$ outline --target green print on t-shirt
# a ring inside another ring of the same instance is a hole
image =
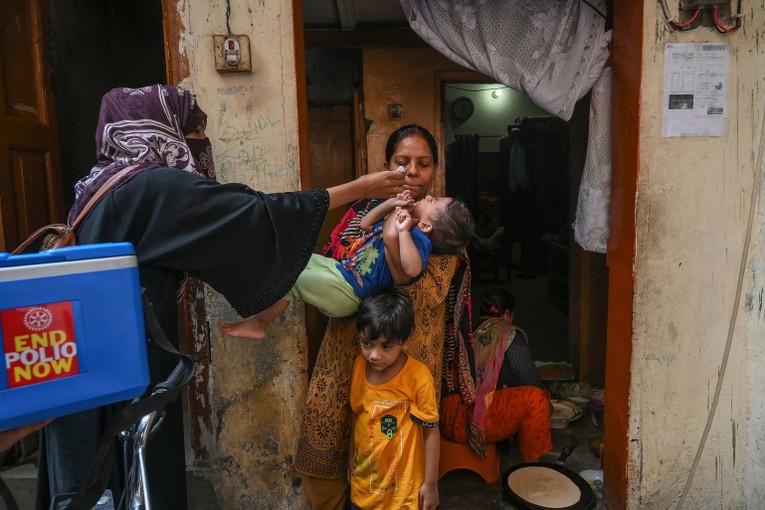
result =
[[[371,272],[371,266],[376,262],[380,255],[379,251],[375,249],[374,244],[370,243],[359,252],[356,256],[358,262],[355,269],[358,274],[363,276]]]
[[[382,434],[383,432],[390,441],[393,437],[397,431],[397,420],[395,416],[391,415],[384,415],[380,420]]]

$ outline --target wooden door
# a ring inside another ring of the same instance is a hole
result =
[[[3,0],[0,4],[0,251],[11,251],[35,230],[45,224],[65,221],[63,206],[58,148],[58,138],[50,79],[48,36],[50,28],[47,0]]]
[[[318,188],[325,188],[351,181],[355,178],[354,162],[356,153],[354,149],[355,141],[353,111],[354,107],[350,104],[335,104],[324,106],[313,106],[308,108],[308,127],[310,158],[310,171],[311,185]],[[309,341],[309,372],[312,370],[328,321],[315,307],[306,304],[306,328]],[[347,207],[340,207],[328,212],[316,244],[314,252],[321,253],[333,229],[340,221],[347,211]]]

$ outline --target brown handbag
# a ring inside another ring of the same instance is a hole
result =
[[[34,232],[20,245],[12,252],[13,256],[23,253],[32,245],[38,244],[40,248],[36,251],[41,251],[54,248],[60,248],[77,245],[76,230],[87,217],[92,210],[121,180],[124,176],[138,165],[132,165],[121,170],[108,179],[86,204],[71,225],[63,224],[50,224],[42,227]]]

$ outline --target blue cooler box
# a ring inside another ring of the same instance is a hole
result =
[[[149,382],[149,375],[138,268],[134,250],[130,242],[75,246],[27,255],[0,254],[0,348],[4,368],[0,372],[0,430],[22,425],[136,397],[144,392]]]

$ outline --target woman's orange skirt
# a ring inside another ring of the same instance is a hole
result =
[[[540,388],[527,386],[500,389],[495,392],[484,424],[487,443],[495,442],[513,437],[517,434],[520,452],[524,460],[536,459],[552,449],[550,430],[550,406],[548,393]],[[467,432],[471,408],[462,402],[459,394],[442,397],[440,409],[440,427],[444,436],[453,441],[467,443]]]

